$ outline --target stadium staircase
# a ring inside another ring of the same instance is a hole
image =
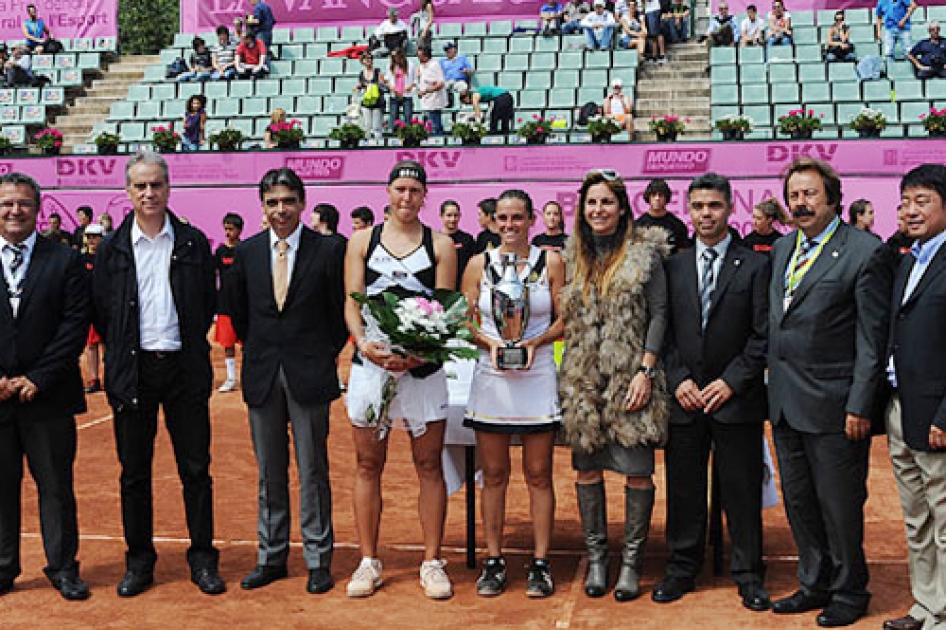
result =
[[[655,135],[649,131],[647,123],[654,117],[673,114],[689,120],[681,140],[703,140],[711,138],[710,103],[710,81],[707,75],[708,55],[706,47],[692,38],[689,42],[670,46],[669,51],[670,64],[644,64],[639,70],[635,107],[635,135],[638,140],[650,142],[655,141]]]

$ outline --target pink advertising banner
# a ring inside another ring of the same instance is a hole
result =
[[[397,8],[405,22],[419,8],[420,0],[266,0],[273,10],[278,27],[325,26],[335,23],[352,23],[376,25],[385,19],[388,9]],[[536,17],[541,3],[534,0],[433,0],[436,20],[449,22],[472,21],[486,21]],[[210,30],[221,24],[231,24],[234,17],[250,13],[251,8],[247,0],[182,0],[180,6],[181,32],[194,33]]]
[[[24,40],[23,23],[28,18],[26,8],[30,4],[36,5],[38,17],[44,21],[53,37],[63,39],[106,37],[117,37],[118,33],[117,15],[118,11],[118,0],[0,0],[0,40]]]
[[[878,0],[785,0],[785,7],[789,12],[806,11],[832,10],[856,8],[876,8]],[[763,16],[769,11],[772,3],[768,0],[728,0],[727,3],[731,12],[735,14],[745,13],[745,8],[750,4],[755,4]],[[941,5],[946,4],[946,0],[924,0],[919,6]],[[711,0],[712,9],[715,14],[720,0]]]

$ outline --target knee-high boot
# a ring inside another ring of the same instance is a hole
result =
[[[619,601],[627,601],[637,598],[641,593],[639,584],[645,547],[648,538],[655,494],[655,488],[639,489],[625,486],[626,507],[625,536],[621,567],[614,593],[615,599]]]
[[[592,484],[576,484],[579,509],[585,541],[588,551],[588,570],[585,582],[585,593],[590,597],[601,597],[607,592],[608,565],[607,530],[607,518],[605,488],[603,481]]]

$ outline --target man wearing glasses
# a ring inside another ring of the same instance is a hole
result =
[[[946,78],[946,41],[940,36],[941,26],[939,22],[935,20],[928,24],[929,38],[919,41],[908,53],[907,58],[913,65],[915,74],[918,79],[925,79],[937,77]]]

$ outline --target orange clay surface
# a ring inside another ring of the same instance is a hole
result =
[[[637,601],[619,604],[610,596],[592,600],[583,595],[583,546],[568,449],[556,449],[555,482],[558,503],[552,561],[557,593],[547,600],[529,600],[523,593],[531,536],[527,494],[520,474],[518,449],[513,450],[514,475],[509,488],[506,542],[511,585],[503,596],[487,599],[475,595],[477,571],[465,568],[465,505],[462,491],[450,498],[443,552],[456,593],[449,601],[428,601],[418,585],[421,537],[416,512],[416,484],[406,436],[399,431],[393,436],[384,481],[384,510],[380,539],[385,585],[375,596],[362,600],[347,599],[344,586],[359,560],[351,500],[355,461],[350,430],[342,401],[333,404],[330,450],[336,548],[332,570],[338,585],[326,595],[306,594],[306,571],[299,544],[297,505],[293,505],[293,547],[289,565],[290,578],[251,592],[240,590],[239,580],[256,565],[256,467],[241,393],[214,394],[211,402],[216,532],[228,593],[214,597],[203,595],[191,584],[185,559],[186,539],[181,491],[166,430],[160,429],[154,468],[155,526],[159,556],[155,587],[130,601],[116,596],[115,587],[124,572],[117,465],[110,412],[103,393],[89,396],[89,412],[78,418],[79,447],[75,470],[81,541],[81,572],[94,594],[87,602],[66,602],[49,585],[42,572],[44,564],[33,482],[25,480],[22,549],[23,571],[12,592],[0,598],[0,629],[55,628],[119,628],[188,630],[208,628],[312,629],[459,628],[657,628],[661,629],[816,628],[815,612],[793,616],[749,612],[741,606],[734,585],[727,577],[713,578],[709,560],[693,592],[674,604],[653,604],[649,595],[665,564],[663,468],[658,459],[658,497],[644,571],[644,595]],[[866,544],[873,596],[869,614],[854,627],[879,629],[883,620],[903,616],[911,604],[901,511],[887,455],[884,437],[874,439],[866,516]],[[774,598],[789,594],[796,588],[796,553],[782,505],[765,511],[766,583]],[[616,560],[623,526],[621,479],[608,481],[611,546]],[[224,377],[223,352],[213,348],[218,386]],[[347,373],[349,353],[344,353],[341,372]],[[482,558],[482,529],[478,526],[479,558]],[[618,562],[612,562],[613,581]]]

